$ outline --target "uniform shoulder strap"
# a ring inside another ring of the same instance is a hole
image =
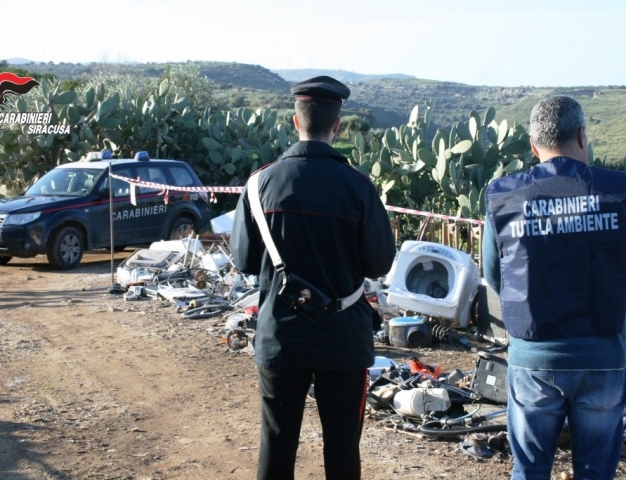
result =
[[[257,172],[248,179],[248,195],[252,213],[257,223],[262,237],[275,268],[279,271],[284,271],[284,265],[273,240],[262,207],[260,200],[259,187],[259,177],[260,172]]]

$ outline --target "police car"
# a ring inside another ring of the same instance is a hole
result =
[[[52,268],[65,270],[75,268],[79,263],[85,250],[108,248],[120,250],[129,245],[147,244],[159,240],[185,237],[194,232],[199,232],[209,225],[210,211],[207,192],[201,191],[177,191],[172,187],[202,187],[201,182],[189,165],[182,161],[150,159],[147,152],[138,152],[134,159],[112,159],[109,152],[93,153],[83,160],[58,166],[43,176],[21,195],[0,200],[0,265],[6,265],[12,257],[28,258],[45,253]],[[117,176],[153,184],[149,186],[134,186]],[[157,185],[167,185],[173,189],[166,189]],[[113,227],[113,241],[111,241],[111,223]],[[109,177],[109,165],[113,176]]]

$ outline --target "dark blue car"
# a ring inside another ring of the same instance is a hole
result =
[[[201,191],[176,191],[174,187],[202,187],[200,180],[188,164],[174,160],[151,160],[143,151],[133,159],[102,159],[92,154],[88,160],[60,165],[43,176],[21,195],[0,200],[0,265],[6,265],[12,257],[28,258],[45,253],[53,269],[74,269],[79,263],[85,250],[104,248],[122,249],[127,246],[146,244],[165,239],[181,238],[209,227],[210,211],[207,192]],[[126,181],[113,177],[109,186],[109,165],[114,175],[159,184],[135,188],[135,206],[131,202],[131,185]],[[169,186],[165,203],[165,188],[158,185]],[[113,226],[113,240],[111,240],[111,222]]]

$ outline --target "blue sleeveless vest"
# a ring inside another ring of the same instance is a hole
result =
[[[495,233],[500,255],[502,283],[500,295],[504,323],[511,336],[528,340],[543,340],[602,335],[613,335],[623,331],[626,315],[626,173],[596,168],[566,157],[556,157],[525,172],[501,178],[491,183],[487,190],[487,214]]]

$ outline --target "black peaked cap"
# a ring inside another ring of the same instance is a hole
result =
[[[296,96],[296,100],[315,100],[328,101],[340,103],[349,97],[351,92],[347,86],[332,77],[326,76],[319,76],[304,81],[297,84],[291,88],[291,92]]]

